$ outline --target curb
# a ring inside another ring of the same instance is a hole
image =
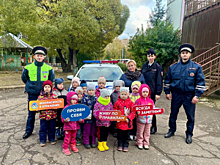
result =
[[[24,85],[18,85],[16,86],[2,86],[1,85],[0,90],[7,89],[11,89],[24,88],[26,86]]]

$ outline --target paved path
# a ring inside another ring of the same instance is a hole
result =
[[[170,109],[170,102],[166,100],[164,94],[155,106],[159,107],[163,107],[167,110],[164,114],[157,116],[158,132],[150,137],[150,150],[138,150],[135,145],[135,141],[131,141],[128,153],[119,152],[116,150],[117,142],[115,138],[110,135],[108,141],[110,151],[100,153],[97,149],[91,149],[87,150],[83,146],[79,146],[79,153],[74,153],[70,156],[65,156],[62,152],[62,141],[58,141],[56,145],[51,145],[47,143],[46,147],[40,147],[38,138],[39,124],[38,114],[36,117],[36,122],[34,132],[35,133],[26,140],[23,140],[22,137],[24,133],[27,114],[27,99],[25,94],[23,94],[23,89],[15,89],[11,90],[0,91],[0,103],[1,107],[0,114],[0,160],[1,164],[17,164],[25,165],[32,164],[63,164],[78,165],[85,164],[104,165],[139,164],[143,165],[150,164],[154,164],[158,165],[167,164],[186,165],[190,164],[201,165],[205,164],[215,165],[220,164],[220,110],[215,108],[211,108],[198,104],[196,112],[196,122],[193,140],[193,143],[189,145],[185,143],[185,134],[186,116],[184,111],[182,108],[178,117],[178,129],[174,137],[167,139],[164,138],[164,134],[169,130],[167,125]]]

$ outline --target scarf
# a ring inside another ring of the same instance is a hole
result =
[[[135,68],[135,72],[131,72],[128,70],[125,72],[126,78],[131,80],[134,81],[140,78],[141,74],[141,72],[136,69]]]
[[[109,99],[104,99],[104,98],[100,96],[98,99],[98,102],[101,103],[101,104],[106,106],[107,105],[110,103],[110,96]]]
[[[136,94],[132,92],[132,95],[135,96],[139,96],[139,93],[136,93]]]

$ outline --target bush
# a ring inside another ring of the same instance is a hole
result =
[[[116,64],[121,68],[124,73],[127,69],[126,64],[120,63]]]

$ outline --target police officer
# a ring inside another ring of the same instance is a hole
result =
[[[34,128],[35,118],[35,111],[30,111],[29,108],[29,102],[33,100],[37,100],[41,90],[42,90],[43,82],[49,80],[53,82],[55,78],[55,75],[53,70],[52,67],[44,62],[44,58],[46,57],[47,53],[47,49],[41,46],[37,46],[33,48],[32,52],[34,55],[35,61],[25,66],[25,68],[23,70],[22,75],[21,77],[23,82],[26,84],[25,89],[25,90],[28,94],[28,116],[26,126],[26,131],[24,135],[23,134],[23,139],[25,139],[29,137],[32,133]]]
[[[156,100],[159,100],[162,90],[163,86],[163,71],[161,65],[156,62],[156,54],[153,48],[150,48],[147,52],[147,57],[148,61],[142,66],[142,73],[144,76],[146,84],[150,87],[151,91],[151,98],[154,102],[155,104]],[[157,132],[156,117],[156,115],[153,115],[151,130],[151,134],[153,134]]]
[[[165,136],[165,138],[169,138],[175,134],[176,128],[176,124],[177,116],[180,108],[183,104],[188,121],[187,122],[186,139],[186,143],[188,144],[192,143],[193,130],[194,126],[195,108],[195,104],[199,101],[199,97],[204,93],[205,89],[205,81],[203,73],[201,66],[194,62],[190,60],[191,55],[194,51],[194,47],[189,44],[184,44],[179,47],[179,51],[181,55],[181,61],[177,63],[170,66],[165,79],[164,89],[166,94],[166,99],[171,100],[171,111],[169,121],[169,127],[170,127],[169,131]],[[171,96],[170,91],[172,94]]]

